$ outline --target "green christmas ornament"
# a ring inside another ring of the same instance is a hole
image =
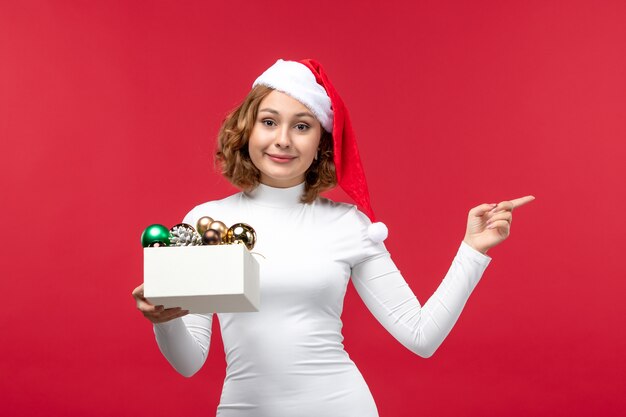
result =
[[[170,233],[169,229],[162,225],[158,224],[154,224],[147,227],[143,232],[141,236],[141,242],[143,247],[169,246],[170,242]]]

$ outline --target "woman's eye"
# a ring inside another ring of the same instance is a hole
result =
[[[275,124],[273,120],[265,119],[266,120],[262,120],[262,122],[260,123],[262,123],[266,126],[273,126]]]
[[[298,124],[297,123],[296,128],[297,130],[304,131],[308,129],[310,127],[306,124],[302,123]]]

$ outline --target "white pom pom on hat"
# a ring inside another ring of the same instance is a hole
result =
[[[383,242],[388,236],[388,228],[384,223],[380,222],[376,222],[371,224],[368,228],[368,237],[373,241],[377,243]]]
[[[302,103],[313,112],[320,122],[323,128],[333,136],[333,157],[338,184],[355,202],[358,208],[366,214],[373,223],[368,228],[368,237],[375,242],[381,242],[385,240],[388,234],[388,229],[384,224],[376,221],[370,202],[370,197],[364,172],[347,108],[319,62],[311,59],[305,59],[297,62],[279,59],[276,63],[269,68],[254,81],[253,86],[264,85],[271,88],[289,95]]]

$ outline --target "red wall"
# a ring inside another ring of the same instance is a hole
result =
[[[533,194],[537,200],[515,212],[511,238],[488,253],[494,258],[453,332],[433,358],[424,361],[406,350],[378,325],[350,287],[344,313],[346,348],[362,371],[378,403],[381,416],[614,416],[625,410],[624,274],[626,121],[626,3],[619,1],[391,1],[377,3],[321,1],[297,7],[290,1],[213,2],[203,1],[1,1],[0,6],[0,214],[3,226],[1,269],[0,414],[9,416],[213,416],[225,371],[222,344],[217,331],[206,367],[190,380],[176,374],[157,350],[149,323],[136,311],[129,292],[142,281],[141,230],[150,223],[174,224],[195,204],[227,195],[234,190],[212,170],[211,154],[222,116],[244,96],[256,76],[278,58],[314,57],[322,62],[349,106],[358,136],[376,213],[390,228],[388,247],[419,299],[425,301],[445,274],[464,233],[467,210],[475,205]]]

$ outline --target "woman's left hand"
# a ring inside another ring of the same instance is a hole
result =
[[[466,234],[463,241],[477,250],[484,254],[491,248],[497,245],[503,241],[509,236],[513,209],[517,208],[534,200],[535,196],[527,196],[508,201],[504,201],[497,204],[483,204],[473,208],[469,212]]]

